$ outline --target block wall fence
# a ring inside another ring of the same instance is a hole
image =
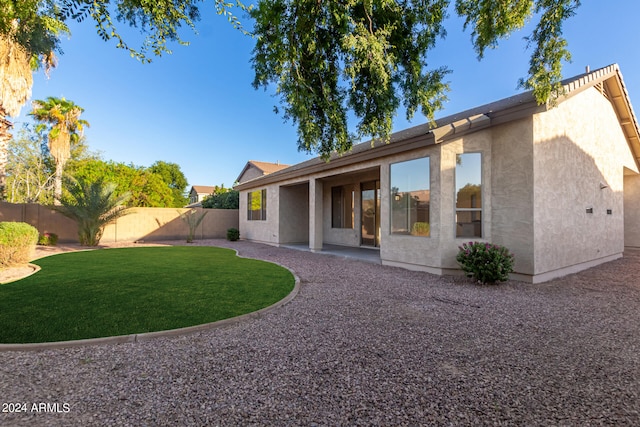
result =
[[[180,214],[191,210],[186,208],[131,208],[128,214],[118,219],[105,227],[101,243],[172,240],[186,240],[189,228],[187,224],[180,218]],[[25,222],[36,227],[41,234],[48,232],[57,234],[61,243],[78,243],[77,228],[75,222],[49,207],[36,204],[16,204],[0,202],[0,221],[8,221]],[[199,216],[203,212],[207,212],[197,229],[195,239],[226,238],[226,233],[229,228],[239,228],[239,214],[237,210],[209,209],[195,208]]]

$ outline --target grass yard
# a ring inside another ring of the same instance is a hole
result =
[[[284,298],[294,287],[294,276],[283,267],[263,261],[239,258],[233,250],[211,247],[166,247],[125,248],[66,253],[34,261],[43,268],[35,274],[19,281],[0,286],[0,343],[27,343],[61,341],[131,334],[173,329],[216,321],[259,310]]]

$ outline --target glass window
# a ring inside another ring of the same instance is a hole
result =
[[[430,236],[430,170],[429,157],[428,157],[391,164],[390,169],[391,230],[391,234],[402,234],[422,236]]]
[[[354,192],[349,186],[341,186],[339,187],[332,187],[332,201],[331,199],[332,207],[332,228],[353,228],[354,224]]]
[[[247,210],[248,220],[266,220],[266,189],[254,191],[248,193]]]
[[[457,155],[455,179],[456,185],[456,237],[482,237],[482,157],[481,153],[465,153]]]

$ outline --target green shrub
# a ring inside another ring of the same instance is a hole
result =
[[[485,284],[494,284],[497,282],[508,280],[509,273],[513,272],[513,266],[514,258],[507,248],[501,246],[488,243],[478,242],[469,242],[460,246],[456,259],[467,276],[473,278],[479,282]]]
[[[232,241],[236,241],[238,240],[240,236],[240,232],[239,231],[237,228],[229,228],[227,231],[227,240]]]
[[[411,234],[413,235],[422,236],[429,236],[430,234],[430,224],[427,222],[415,222],[413,225]]]
[[[54,233],[48,233],[46,232],[38,238],[38,245],[49,246],[56,246],[56,245],[58,241],[58,235]]]
[[[38,240],[38,232],[36,228],[26,223],[18,222],[0,222],[0,269],[16,265],[27,264],[33,255],[33,251]]]
[[[221,209],[239,209],[239,192],[235,190],[228,190],[230,191],[222,192],[206,197],[202,202],[202,208]]]

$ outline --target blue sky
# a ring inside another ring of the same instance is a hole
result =
[[[313,156],[298,152],[295,128],[272,111],[278,101],[272,91],[254,90],[251,84],[253,76],[250,60],[254,40],[233,29],[224,17],[215,15],[208,2],[197,25],[198,35],[185,30],[182,37],[191,42],[190,46],[172,46],[173,54],[154,59],[151,64],[143,64],[130,57],[127,52],[115,48],[115,42],[104,42],[96,34],[91,21],[72,25],[72,37],[62,43],[64,53],[48,79],[40,72],[34,78],[32,100],[49,96],[64,97],[85,108],[84,118],[92,124],[85,133],[90,149],[101,152],[104,159],[147,166],[158,160],[179,164],[191,185],[232,185],[248,160],[254,160],[295,164]],[[486,52],[484,60],[478,62],[470,42],[470,32],[462,32],[462,21],[453,15],[448,19],[447,35],[428,59],[428,67],[448,66],[453,71],[448,77],[451,89],[446,107],[435,116],[442,117],[519,93],[516,81],[527,74],[529,55],[523,37],[530,33],[530,27],[501,42],[497,49]],[[640,54],[637,18],[640,14],[640,3],[636,0],[613,0],[606,2],[585,0],[575,16],[565,23],[564,32],[573,56],[572,63],[564,64],[563,75],[568,77],[582,73],[588,64],[592,70],[614,63],[619,63],[632,103],[640,104]],[[419,113],[408,123],[401,111],[393,124],[396,131],[427,122]],[[15,121],[17,129],[25,120],[30,108],[28,103]],[[250,24],[247,17],[240,18]]]

